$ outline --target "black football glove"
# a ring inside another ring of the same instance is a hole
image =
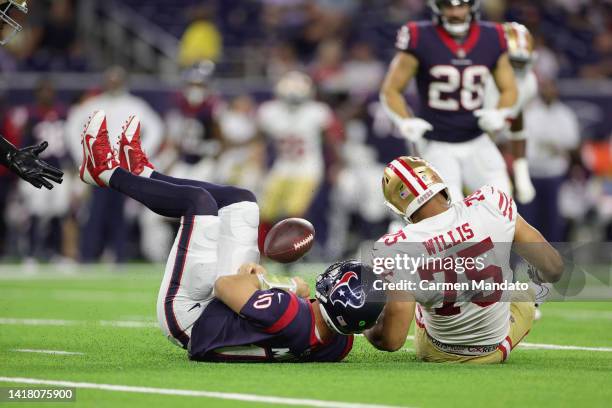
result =
[[[48,189],[52,189],[53,185],[50,181],[60,184],[62,183],[63,172],[42,160],[38,156],[47,148],[48,144],[46,141],[38,145],[32,146],[17,150],[12,151],[7,153],[6,160],[9,168],[20,177],[34,186],[38,188],[44,187]]]

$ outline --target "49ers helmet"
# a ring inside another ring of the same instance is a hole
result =
[[[17,0],[0,0],[0,45],[6,45],[16,34],[22,30],[22,26],[15,20],[11,16],[12,11],[11,8],[13,7],[20,12],[26,14],[28,13],[27,2],[24,0],[21,1]],[[7,27],[10,31],[5,34]]]
[[[275,92],[276,97],[292,105],[298,105],[312,98],[314,94],[314,87],[311,78],[307,75],[298,71],[290,71],[281,78],[276,85]]]
[[[409,223],[413,222],[411,218],[414,213],[438,193],[442,193],[450,204],[450,195],[447,187],[440,175],[427,161],[418,157],[400,156],[388,164],[385,169],[382,181],[382,187],[386,205],[395,213],[401,216]]]
[[[532,62],[535,56],[534,45],[534,41],[533,37],[529,31],[524,25],[515,22],[503,23],[503,26],[508,47],[508,52],[511,62],[522,64],[528,64]]]

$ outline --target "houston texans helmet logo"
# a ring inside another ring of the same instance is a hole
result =
[[[353,271],[349,271],[343,275],[343,276],[335,285],[330,292],[329,296],[328,296],[332,304],[336,304],[337,301],[345,307],[350,306],[356,309],[361,308],[365,303],[365,297],[363,291],[360,290],[360,287],[354,288],[350,285],[356,286],[359,285],[359,276]]]

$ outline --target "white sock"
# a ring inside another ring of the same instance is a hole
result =
[[[144,166],[143,170],[140,174],[139,176],[147,178],[150,178],[154,170],[146,166]]]
[[[236,274],[241,264],[252,262],[258,263],[260,256],[257,241],[258,237],[259,217],[259,208],[256,202],[243,201],[224,207],[219,210],[219,217],[221,220],[218,250],[219,251],[217,269],[217,276]]]
[[[114,173],[119,167],[118,167],[113,168],[113,169],[101,172],[99,175],[100,180],[107,186],[109,186],[111,177]]]

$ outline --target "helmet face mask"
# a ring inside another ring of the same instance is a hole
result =
[[[276,85],[275,91],[276,97],[291,106],[297,106],[311,99],[314,93],[312,80],[306,75],[297,71],[292,71],[283,76]]]
[[[191,106],[197,106],[203,103],[210,94],[209,83],[210,82],[215,70],[215,64],[211,61],[202,61],[195,64],[184,72],[182,76],[183,82],[184,83],[183,94],[185,98]]]
[[[480,7],[480,0],[429,0],[428,3],[434,15],[434,20],[437,24],[441,24],[448,33],[455,37],[461,37],[467,35],[473,21],[478,20]],[[464,5],[469,7],[469,11],[464,21],[462,22],[450,22],[444,14],[444,9],[448,7],[455,7],[464,6]]]
[[[375,324],[384,306],[384,293],[380,292],[381,299],[372,300],[374,293],[373,284],[375,277],[372,268],[358,261],[350,260],[335,263],[329,266],[326,271],[317,277],[316,284],[316,298],[319,302],[319,308],[324,320],[329,328],[340,335],[348,335],[362,332]]]
[[[11,16],[11,14],[15,9],[22,13],[27,14],[28,12],[27,3],[25,0],[21,1],[17,0],[0,0],[0,45],[5,45],[18,33],[22,30],[22,26],[15,20]],[[5,33],[7,26],[11,31],[6,35]]]

